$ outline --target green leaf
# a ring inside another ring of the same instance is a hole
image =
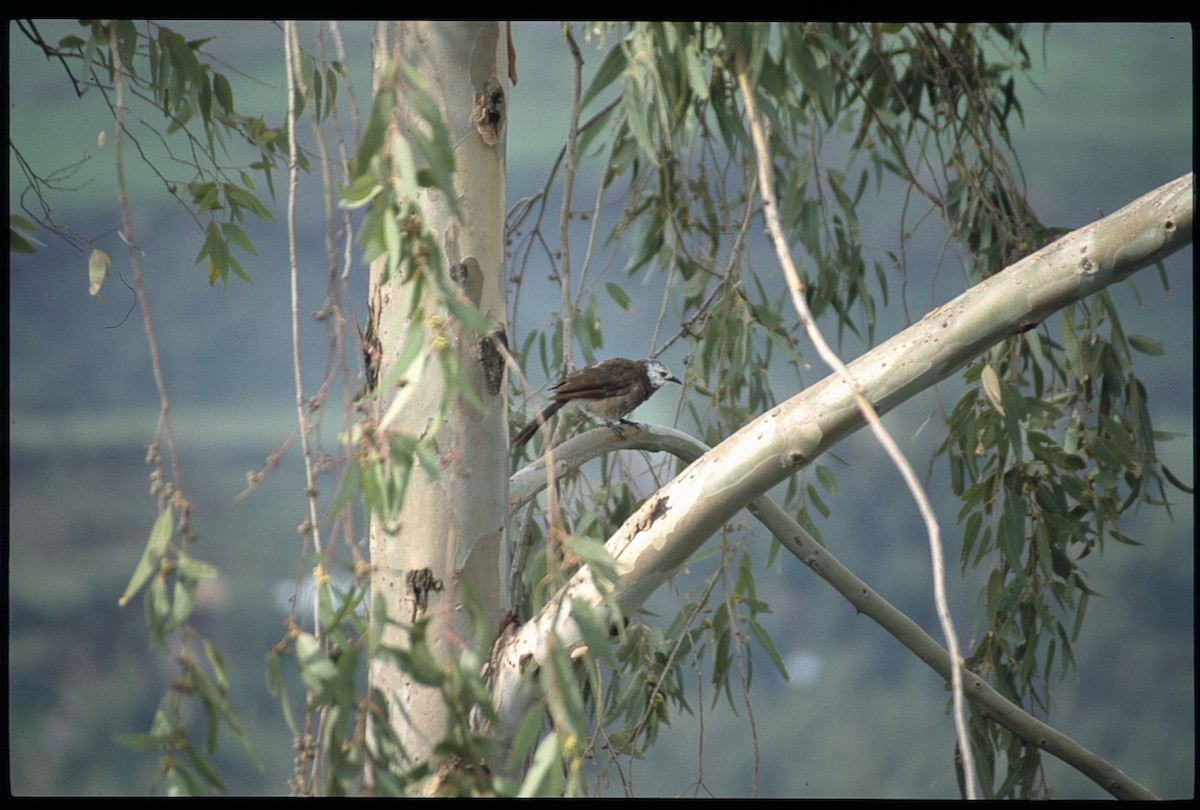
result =
[[[611,282],[606,282],[606,289],[609,295],[619,307],[625,311],[631,311],[631,300],[629,295],[618,285]]]
[[[611,47],[598,68],[588,87],[581,97],[580,108],[585,110],[593,99],[624,72],[627,62],[626,56],[622,44],[618,42]]]
[[[518,766],[533,749],[541,734],[544,716],[542,707],[539,702],[529,709],[521,719],[516,733],[511,744],[508,763],[510,771],[519,771]]]
[[[30,235],[38,230],[38,226],[21,216],[14,214],[10,214],[10,251],[14,252],[31,254],[36,252],[36,247],[45,247],[45,244],[34,238]]]
[[[806,486],[806,492],[813,505],[823,517],[828,518],[831,513],[831,511],[821,498],[816,488],[811,485]]]
[[[228,247],[226,243],[221,237],[217,225],[213,221],[207,230],[205,241],[196,259],[197,263],[207,256],[208,282],[213,286],[218,280],[225,281],[227,277],[229,264]]]
[[[241,248],[248,253],[252,255],[257,255],[257,252],[252,242],[241,228],[234,223],[231,222],[221,223],[221,230],[226,239]]]
[[[647,116],[648,101],[644,89],[639,82],[627,76],[625,83],[624,101],[625,119],[643,156],[650,160],[655,166],[659,166],[659,159]]]
[[[563,783],[564,762],[557,734],[548,734],[541,742],[525,775],[517,795],[523,798],[538,796],[558,796]]]
[[[413,125],[407,128],[407,139],[426,162],[427,175],[418,175],[418,180],[423,187],[432,187],[442,191],[457,216],[458,212],[458,196],[454,188],[452,175],[455,169],[454,153],[449,134],[440,110],[432,97],[418,86],[409,86],[406,93],[406,101],[411,111],[426,123],[426,134]],[[409,79],[416,84],[421,79],[410,71]]]
[[[626,273],[632,273],[653,259],[664,246],[664,223],[660,216],[655,215],[646,219],[634,245],[626,269]]]
[[[355,210],[368,204],[378,195],[383,192],[385,187],[376,176],[369,174],[361,174],[354,179],[351,185],[342,188],[339,206],[349,210]]]
[[[126,71],[131,74],[135,73],[133,59],[136,49],[138,36],[136,27],[131,20],[119,20],[116,24],[119,57]]]
[[[206,126],[211,124],[212,117],[211,113],[212,109],[212,90],[208,80],[202,76],[197,86],[198,92],[198,102],[202,119]]]
[[[383,278],[388,279],[393,277],[399,266],[402,256],[402,242],[398,217],[394,209],[390,208],[385,209],[380,221],[382,232],[382,242],[387,259],[387,266]]]
[[[774,665],[781,676],[786,682],[791,680],[785,664],[768,632],[757,621],[752,620],[747,623],[751,635]]]
[[[577,677],[575,663],[566,650],[560,647],[553,647],[539,672],[542,689],[551,715],[559,732],[570,734],[582,739],[587,733],[587,713]]]
[[[187,745],[184,749],[190,763],[205,782],[212,788],[219,790],[225,790],[225,784],[208,760],[193,745]]]
[[[395,97],[391,80],[385,78],[373,100],[372,107],[365,126],[353,167],[353,177],[357,180],[365,171],[371,160],[382,148],[391,120],[395,104]]]
[[[324,75],[325,87],[325,109],[322,116],[323,120],[326,117],[335,109],[338,89],[337,76],[337,71],[333,68],[326,70]]]
[[[608,124],[616,108],[616,104],[603,109],[587,121],[582,123],[578,133],[577,148],[580,155],[589,155],[592,143],[606,132]]]
[[[701,100],[707,100],[709,96],[709,78],[706,74],[700,59],[700,54],[690,45],[683,49],[683,53],[689,86],[695,96]]]
[[[229,684],[227,668],[225,661],[219,650],[211,641],[205,639],[201,641],[205,656],[213,670],[214,676],[220,689],[224,692],[228,690]]]
[[[166,649],[165,637],[168,631],[167,622],[169,618],[171,609],[170,599],[167,594],[166,577],[162,576],[155,576],[150,581],[144,601],[144,611],[145,619],[151,640],[151,646],[165,653]]]
[[[229,262],[229,268],[243,281],[247,283],[251,283],[250,277],[246,274],[238,260],[231,255],[228,260]]]
[[[266,662],[266,686],[268,694],[280,696],[280,708],[288,728],[293,734],[297,734],[297,727],[293,715],[287,692],[282,670],[280,655],[273,649],[267,653]]]
[[[253,193],[235,184],[227,183],[224,187],[225,194],[232,208],[237,210],[246,209],[252,211],[261,221],[268,222],[273,219],[273,214]]]
[[[211,564],[187,555],[181,555],[177,569],[180,577],[198,581],[215,579],[218,575],[218,569]]]
[[[338,486],[333,499],[325,513],[323,525],[330,526],[350,500],[361,492],[361,466],[357,459],[352,456],[343,467]],[[343,444],[351,444],[350,437],[343,437]],[[356,424],[355,430],[360,429]]]
[[[413,677],[416,682],[424,686],[437,688],[442,686],[446,679],[446,674],[433,655],[427,643],[423,642],[400,655],[404,671]]]
[[[1190,486],[1181,481],[1164,463],[1161,468],[1168,481],[1177,488],[1188,494],[1194,494],[1194,486]]]
[[[1144,354],[1151,356],[1161,356],[1165,353],[1163,342],[1138,334],[1130,334],[1127,336],[1130,345],[1136,350]]]
[[[217,184],[213,182],[194,182],[188,184],[187,188],[192,200],[192,205],[197,214],[214,210],[218,210],[223,206]]]
[[[215,73],[212,80],[213,93],[216,99],[223,109],[226,114],[232,114],[235,112],[234,107],[234,99],[231,85],[227,78],[223,74]]]
[[[613,649],[613,638],[610,634],[611,627],[607,612],[598,612],[583,600],[574,600],[571,607],[572,615],[588,649],[589,656],[615,668],[617,664]]]
[[[195,600],[197,580],[179,577],[174,580],[173,596],[170,605],[171,611],[168,629],[173,630],[183,625],[191,613]]]
[[[297,636],[295,646],[297,663],[300,669],[301,678],[305,685],[318,694],[323,694],[327,685],[337,675],[335,665],[326,655],[319,640],[310,633],[302,633]]]
[[[818,480],[824,489],[832,494],[837,494],[839,491],[839,486],[835,475],[829,467],[817,463],[814,467]]]
[[[173,510],[169,506],[160,512],[151,530],[147,544],[130,580],[118,602],[120,606],[126,605],[129,601],[153,574],[159,570],[161,560],[165,553],[174,528]]]
[[[134,733],[132,734],[124,734],[114,735],[114,741],[123,747],[136,752],[148,752],[160,748],[161,742],[157,736],[146,733]]]
[[[1022,498],[1010,491],[1004,493],[1004,504],[1002,517],[997,527],[997,543],[1015,572],[1021,572],[1021,561],[1025,538],[1025,514]]]

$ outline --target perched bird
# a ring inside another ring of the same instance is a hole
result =
[[[683,383],[662,363],[654,359],[638,360],[611,358],[570,373],[553,387],[552,400],[514,439],[514,446],[525,445],[545,422],[566,405],[576,403],[591,415],[602,420],[620,437],[625,437],[620,425],[637,425],[623,418],[644,402],[666,382]]]

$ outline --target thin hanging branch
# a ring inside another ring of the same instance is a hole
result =
[[[125,74],[120,60],[113,60],[116,97],[113,107],[114,135],[114,154],[121,225],[118,235],[127,247],[134,283],[134,288],[142,318],[151,364],[152,373],[160,402],[160,413],[151,447],[151,454],[157,454],[157,448],[164,437],[172,478],[170,489],[162,494],[171,500],[179,509],[181,530],[186,527],[190,506],[184,496],[181,469],[170,413],[169,399],[150,310],[140,258],[140,252],[136,245],[126,186],[123,152],[125,130],[123,120],[125,109]],[[110,46],[114,54],[118,49],[115,28],[111,28]]]
[[[298,265],[296,234],[296,191],[298,184],[298,160],[295,134],[296,130],[295,87],[296,53],[298,46],[295,21],[289,21],[284,23],[285,73],[287,101],[286,123],[288,138],[288,187],[286,223],[290,293],[290,321],[291,325],[293,374],[296,400],[298,431],[305,471],[307,519],[301,524],[301,532],[308,536],[316,550],[320,548],[320,529],[317,502],[316,472],[309,442],[310,438],[309,407],[304,394],[300,348]],[[311,769],[305,778],[308,784],[294,785],[292,790],[304,795],[317,784],[321,757],[312,759]],[[314,633],[319,634],[321,626],[319,600],[313,599]],[[311,713],[306,711],[305,724],[312,723]],[[312,734],[311,729],[306,728],[306,737]],[[302,772],[298,764],[297,777]]]
[[[806,303],[803,285],[791,258],[776,204],[771,158],[753,87],[750,81],[743,52],[735,52],[734,67],[744,100],[757,160],[760,190],[769,235],[783,269],[794,306],[809,338],[821,357],[849,386],[856,402],[872,432],[901,474],[917,505],[927,528],[933,572],[935,605],[951,659],[956,664],[950,668],[955,726],[964,778],[967,799],[976,799],[975,770],[966,724],[966,712],[960,663],[961,658],[953,622],[945,595],[944,562],[938,522],[919,479],[898,446],[883,426],[877,413],[846,366],[823,338]]]

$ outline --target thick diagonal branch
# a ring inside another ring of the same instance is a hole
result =
[[[1147,194],[1117,212],[1068,235],[970,289],[849,365],[851,373],[876,410],[883,413],[943,380],[1003,338],[1030,328],[1056,311],[1125,278],[1191,243],[1194,214],[1193,177],[1190,173]],[[759,417],[701,457],[646,501],[607,543],[617,565],[618,579],[607,587],[607,596],[625,616],[638,609],[716,530],[740,510],[865,424],[846,382],[834,374]],[[500,716],[493,730],[498,741],[510,739],[522,714],[538,695],[525,673],[546,659],[555,645],[569,649],[582,644],[582,635],[570,613],[570,602],[580,598],[602,613],[608,608],[590,571],[584,567],[538,616],[501,638],[492,657],[493,693]],[[1099,782],[1112,795],[1140,795],[1132,783]]]

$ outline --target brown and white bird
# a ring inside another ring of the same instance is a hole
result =
[[[637,360],[622,358],[611,358],[570,373],[553,387],[552,400],[514,439],[514,446],[525,445],[545,422],[566,405],[576,403],[587,413],[602,420],[620,437],[625,437],[620,425],[637,425],[623,418],[644,402],[666,382],[682,383],[662,362],[653,359]]]

